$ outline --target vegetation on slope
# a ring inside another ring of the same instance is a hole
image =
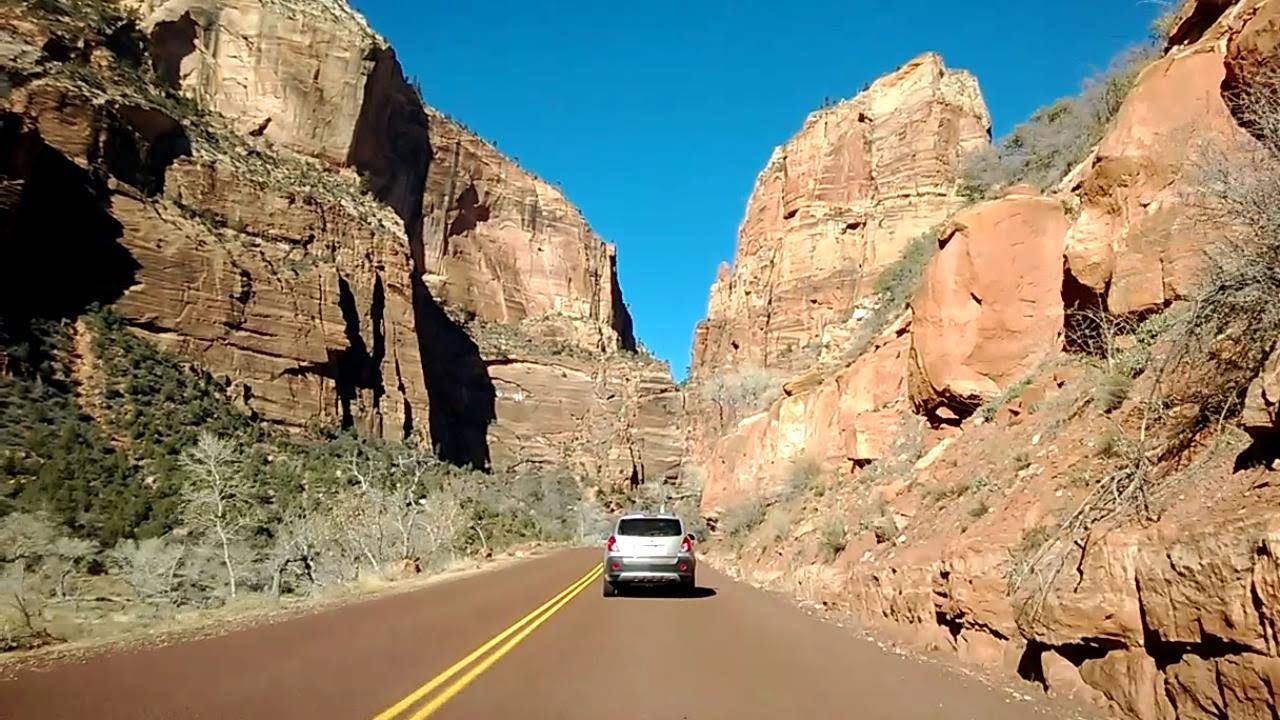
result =
[[[994,196],[1003,188],[1027,182],[1043,191],[1055,186],[1088,155],[1101,139],[1133,85],[1140,71],[1159,56],[1159,49],[1153,44],[1128,50],[1117,57],[1106,71],[1088,80],[1079,96],[1060,99],[1036,112],[993,146],[966,158],[961,173],[961,193],[969,199],[978,200]]]
[[[75,324],[37,323],[31,333],[7,332],[0,352],[9,375],[0,379],[0,537],[25,537],[21,543],[0,544],[0,648],[22,647],[77,632],[74,626],[49,627],[71,604],[109,597],[111,608],[140,604],[155,608],[214,607],[248,595],[298,595],[445,566],[458,557],[496,552],[523,541],[569,541],[599,533],[604,511],[584,494],[580,481],[559,467],[535,467],[506,475],[487,475],[442,464],[427,450],[346,435],[286,436],[261,424],[230,404],[219,380],[149,345],[108,312],[96,311],[78,325],[92,336],[93,360],[73,353]]]
[[[938,249],[939,229],[935,228],[913,239],[905,248],[901,256],[881,272],[874,285],[872,295],[874,308],[869,315],[860,322],[857,332],[843,354],[850,362],[861,356],[871,345],[875,339],[906,311],[909,303],[919,288],[926,268]]]

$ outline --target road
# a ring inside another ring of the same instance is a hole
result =
[[[0,682],[0,717],[9,720],[91,718],[95,720],[210,719],[503,720],[570,720],[604,718],[670,720],[853,718],[860,720],[1015,720],[1050,717],[1024,703],[933,664],[902,658],[801,612],[782,600],[700,567],[700,591],[689,597],[601,597],[596,550],[572,550],[431,586],[276,623],[162,647],[120,651],[38,670],[22,670]]]

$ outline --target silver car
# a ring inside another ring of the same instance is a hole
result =
[[[604,559],[603,594],[607,598],[618,595],[624,588],[635,585],[673,584],[685,591],[692,591],[696,586],[696,561],[693,536],[686,531],[683,521],[675,515],[663,513],[654,515],[644,514],[628,514],[619,519],[606,543]]]

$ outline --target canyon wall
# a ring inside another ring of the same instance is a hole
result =
[[[1244,434],[1227,422],[1173,462],[1158,459],[1148,434],[1180,413],[1172,405],[1147,422],[1153,381],[1141,371],[1163,346],[1150,344],[1195,293],[1213,233],[1195,213],[1201,164],[1214,147],[1249,147],[1231,92],[1268,77],[1280,31],[1275,0],[1206,0],[1182,6],[1162,57],[1143,70],[1098,145],[1049,197],[1021,185],[965,208],[940,224],[936,247],[903,314],[863,328],[874,334],[841,363],[826,351],[798,366],[778,363],[789,379],[766,407],[716,425],[691,414],[690,463],[706,469],[702,510],[719,529],[712,560],[745,580],[795,595],[918,648],[949,651],[965,663],[1133,718],[1274,718],[1280,710],[1280,601],[1276,551],[1280,480],[1250,457],[1275,451],[1275,354],[1245,399]],[[703,380],[750,363],[771,364],[764,333],[738,351],[719,344],[722,328],[760,318],[722,300],[738,273],[718,279],[709,316],[695,340]],[[1103,327],[1102,350],[1064,346],[1084,317]],[[810,293],[821,308],[826,272],[812,268]],[[944,144],[926,133],[910,142],[923,148]],[[789,175],[812,175],[820,160],[806,168],[788,167]],[[855,336],[866,313],[846,324]],[[848,344],[849,331],[827,336]]]
[[[722,267],[710,294],[708,314],[695,333],[691,374],[696,379],[725,369],[749,365],[797,370],[810,361],[826,327],[848,320],[857,301],[871,294],[880,271],[899,257],[911,240],[941,223],[964,202],[955,191],[959,159],[989,142],[990,120],[975,79],[966,72],[947,69],[937,54],[924,54],[877,81],[855,97],[811,113],[797,135],[776,149],[755,183],[739,233],[733,268]]]
[[[680,396],[665,367],[639,356],[616,276],[616,256],[561,193],[422,101],[386,42],[343,2],[276,0],[147,0],[132,3],[139,21],[96,36],[92,11],[44,17],[37,6],[8,9],[18,52],[6,60],[5,131],[23,143],[6,144],[5,177],[21,191],[7,194],[5,220],[16,239],[3,264],[30,292],[5,304],[13,318],[73,316],[90,303],[110,305],[139,333],[216,374],[249,412],[285,427],[342,426],[393,439],[428,438],[447,459],[483,467],[546,459],[622,482],[669,475],[679,463]],[[92,227],[61,212],[70,195],[83,204]],[[95,281],[62,291],[64,283],[83,276]],[[60,227],[56,243],[33,242]]]

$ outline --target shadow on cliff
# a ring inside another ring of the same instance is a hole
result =
[[[357,402],[360,390],[371,391],[373,407],[378,407],[385,392],[381,368],[385,353],[384,317],[385,311],[385,291],[381,276],[376,276],[370,311],[372,338],[372,349],[365,343],[360,330],[360,316],[355,296],[347,280],[340,275],[338,279],[339,291],[338,304],[343,317],[348,347],[330,358],[340,408],[342,428],[351,428],[355,423],[353,403]]]
[[[32,321],[72,319],[94,304],[107,304],[119,298],[134,282],[139,265],[119,242],[124,230],[109,212],[109,195],[104,179],[77,164],[50,145],[18,115],[0,113],[0,244],[0,322],[11,339],[30,335]]]
[[[428,429],[435,452],[445,461],[486,470],[491,466],[487,427],[496,419],[494,386],[476,343],[446,314],[423,281],[427,267],[423,238],[423,192],[434,155],[431,143],[429,121],[417,91],[407,83],[392,49],[373,50],[367,60],[373,63],[348,160],[365,178],[376,197],[395,211],[404,223],[413,267],[411,283],[415,328],[428,398]],[[412,420],[406,422],[405,435],[413,433]]]

